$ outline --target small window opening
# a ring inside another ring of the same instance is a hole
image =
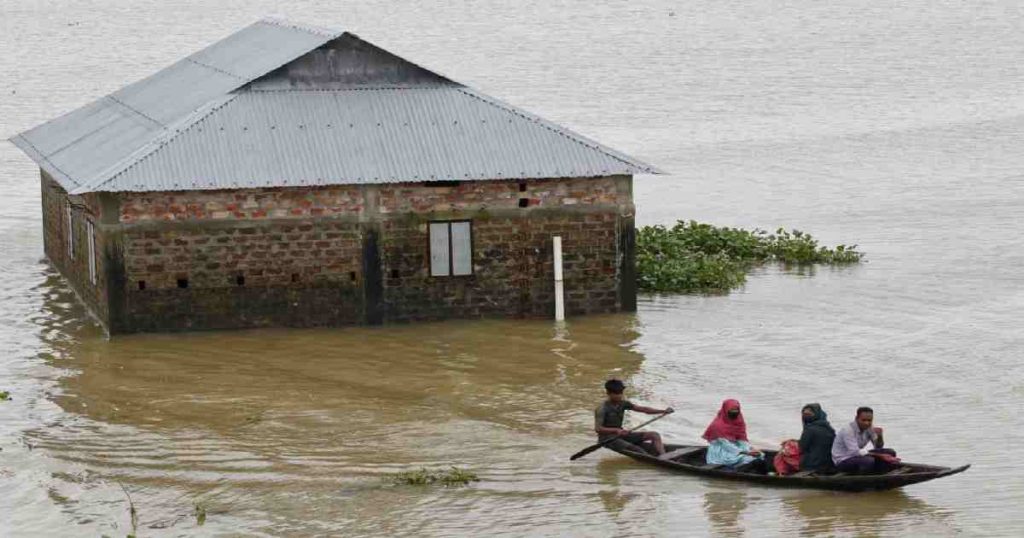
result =
[[[299,274],[297,273],[292,273],[291,276],[291,282],[295,283],[299,282],[300,278]]]
[[[400,278],[400,271],[397,269],[392,269],[391,272],[391,277],[392,279],[396,279]]]
[[[95,229],[93,222],[87,219],[86,224],[86,229],[88,252],[88,257],[89,280],[94,285],[98,284],[97,263],[96,252]]]
[[[146,283],[144,280],[140,280],[139,282],[138,280],[138,288],[141,292],[142,291],[146,289]]]
[[[518,201],[518,207],[521,208],[527,208],[529,205],[529,199],[527,198],[520,198]]]
[[[357,275],[355,271],[349,272],[350,280],[354,282],[357,280]]]
[[[471,225],[471,221],[441,221],[429,223],[430,253],[430,275],[436,277],[473,275],[472,263],[473,255]]]
[[[245,279],[244,275],[238,275],[235,280],[237,286],[241,287],[245,285]]]
[[[189,282],[187,278],[180,278],[178,279],[177,280],[177,284],[178,288],[184,289],[188,288],[189,284]]]
[[[520,183],[519,184],[519,192],[526,192],[527,188],[527,183],[523,182],[522,182]]]
[[[66,211],[67,237],[67,250],[69,259],[75,259],[75,253],[73,217],[71,202],[69,201],[65,205]]]

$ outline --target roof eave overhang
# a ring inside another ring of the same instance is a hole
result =
[[[56,181],[68,192],[78,189],[81,186],[69,176],[55,166],[39,151],[35,147],[28,139],[24,137],[24,132],[8,139],[8,141],[17,147],[31,159],[45,172]]]

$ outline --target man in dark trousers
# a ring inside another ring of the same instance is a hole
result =
[[[622,428],[624,417],[626,411],[634,411],[647,414],[664,414],[673,412],[673,408],[658,409],[637,405],[624,398],[625,384],[617,379],[611,379],[605,383],[607,398],[595,411],[595,431],[598,435],[600,442],[621,435],[623,440],[636,445],[641,445],[645,441],[650,441],[659,456],[666,453],[659,433],[654,432],[633,432]]]

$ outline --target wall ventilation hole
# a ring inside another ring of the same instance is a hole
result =
[[[354,282],[357,280],[357,275],[355,271],[353,271],[349,273],[350,279],[353,283]]]
[[[396,279],[400,278],[400,273],[398,269],[392,269],[391,272],[391,277],[392,279]]]
[[[178,279],[177,280],[177,284],[178,288],[184,289],[188,288],[189,284],[189,282],[187,278],[180,278]]]
[[[138,281],[138,288],[141,292],[142,291],[146,289],[146,283],[147,282],[139,280],[141,281]]]
[[[518,207],[523,208],[527,208],[529,205],[529,199],[527,198],[520,198],[518,202]]]
[[[291,280],[294,284],[295,283],[299,282],[300,278],[298,273],[292,273],[291,276]]]
[[[237,286],[241,287],[245,285],[245,279],[244,275],[238,275],[235,280]]]
[[[527,188],[527,183],[523,182],[522,182],[520,183],[519,184],[519,192],[526,192]]]

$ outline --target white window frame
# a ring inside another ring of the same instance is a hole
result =
[[[88,250],[88,259],[89,277],[90,281],[93,285],[97,285],[97,262],[96,255],[95,228],[93,222],[90,220],[86,220],[86,227]]]
[[[428,225],[428,245],[430,256],[430,276],[435,277],[459,277],[470,276],[474,275],[473,258],[473,241],[472,220],[452,220],[450,221],[431,221]],[[460,238],[455,237],[461,234]]]
[[[67,238],[67,253],[70,260],[75,258],[73,219],[72,205],[69,199],[66,204],[66,212]]]

